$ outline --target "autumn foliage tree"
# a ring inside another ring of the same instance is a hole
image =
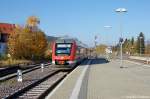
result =
[[[96,53],[99,54],[104,54],[105,53],[105,49],[108,47],[106,45],[100,44],[102,45],[98,45],[96,48]]]
[[[31,59],[35,58],[33,59],[39,58],[37,59],[44,57],[44,54],[47,47],[47,41],[45,35],[42,31],[33,32],[28,28],[25,28],[21,29],[15,29],[13,33],[11,33],[11,34],[8,41],[8,50],[12,57],[18,59]]]
[[[33,27],[37,26],[40,22],[39,18],[38,18],[35,16],[30,16],[27,20],[26,24],[27,23],[26,25]]]
[[[40,59],[44,57],[45,52],[47,48],[47,40],[45,35],[44,32],[43,32],[39,29],[35,31],[36,30],[32,30],[32,27],[31,27],[27,25],[25,27],[21,28],[15,28],[13,32],[13,33],[10,34],[8,41],[8,51],[11,56],[16,59]]]

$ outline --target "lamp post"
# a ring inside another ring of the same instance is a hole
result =
[[[120,58],[121,62],[120,66],[121,64],[120,68],[123,68],[123,64],[122,59],[123,61],[122,50],[122,45],[123,41],[122,34],[122,23],[121,14],[126,12],[128,11],[124,8],[119,8],[115,10],[116,12],[120,14],[120,31],[121,35],[120,40]]]
[[[142,49],[141,42],[143,38],[142,36],[138,37],[140,38],[140,57],[142,53]]]

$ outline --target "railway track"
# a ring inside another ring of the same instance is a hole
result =
[[[0,98],[5,99],[17,99],[15,98],[22,99],[29,99],[27,98],[35,99],[40,98],[44,96],[56,86],[68,73],[72,71],[75,67],[73,68],[62,68],[58,67],[56,68],[53,66],[46,66],[42,72],[41,68],[33,71],[23,74],[23,82],[17,82],[16,77],[10,79],[5,81],[6,82],[0,82]]]
[[[60,81],[66,76],[68,72],[64,72],[60,70],[56,70],[58,71],[54,71],[54,73],[51,73],[53,74],[46,76],[48,77],[45,77],[29,86],[9,96],[4,99],[13,99],[11,98],[16,99],[41,99],[45,97]]]
[[[46,76],[51,74],[55,71],[58,71],[56,70],[50,66],[45,67],[42,71],[41,69],[42,68],[34,70],[27,73],[23,74],[23,80],[22,82],[18,82],[17,79],[17,77],[14,77],[10,79],[6,80],[2,82],[0,82],[0,99],[3,98],[5,98],[13,94],[18,91],[23,89],[28,86],[32,85],[32,83],[34,83],[43,78],[46,77]]]
[[[0,77],[0,82],[2,82],[10,79],[14,77],[17,77],[17,70],[21,68],[16,68],[14,69],[12,70],[14,71],[10,71],[13,73],[9,73],[6,75],[4,75]],[[22,70],[23,75],[24,74],[35,70],[40,68],[40,64],[35,64],[33,65],[27,66],[31,68],[29,68]],[[45,63],[45,67],[46,66],[50,65],[50,63]],[[1,71],[1,73],[9,71],[4,69],[4,71]]]
[[[3,82],[0,82],[0,99],[17,99],[15,98],[22,99],[28,99],[28,97],[32,99],[43,98],[41,97],[45,96],[47,92],[48,93],[69,73],[79,65],[81,64],[81,62],[70,68],[69,66],[69,68],[65,66],[59,67],[52,65],[45,66],[43,69],[37,69],[24,74],[23,75],[23,80],[22,82],[18,82],[17,79],[17,77],[14,77]],[[83,59],[82,63],[84,61]]]
[[[33,99],[44,98],[47,94],[49,92],[64,78],[67,74],[67,72],[61,72],[55,75],[43,82],[32,89],[31,89],[25,93],[18,97],[18,99],[25,99],[29,98]]]
[[[0,69],[0,73],[1,71],[0,77],[6,76],[10,74],[17,73],[15,72],[19,69],[25,70],[33,68],[37,66],[40,66],[41,63],[31,63],[33,64],[29,63],[31,64],[27,63],[29,64],[20,64],[7,67],[3,68],[5,67],[1,68]],[[51,64],[49,62],[45,62],[44,64]]]

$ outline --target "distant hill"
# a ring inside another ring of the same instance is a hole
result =
[[[56,40],[58,37],[51,36],[47,36],[48,43],[49,42]]]

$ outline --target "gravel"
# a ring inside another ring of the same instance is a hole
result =
[[[51,66],[47,66],[49,67],[45,67],[43,71],[44,72],[42,72],[41,68],[25,74],[23,74],[23,80],[24,81],[20,82],[17,81],[17,77],[15,77],[11,79],[4,81],[6,82],[1,82],[0,85],[0,98],[5,98],[7,96],[12,94],[17,91],[22,89],[22,88],[26,87],[31,84],[46,76],[51,73],[55,71],[55,69]]]

